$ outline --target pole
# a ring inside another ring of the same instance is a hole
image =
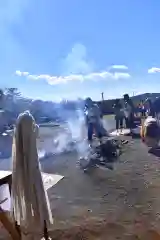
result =
[[[1,206],[0,209],[0,221],[5,229],[6,229],[8,233],[9,233],[13,240],[20,240],[21,238],[20,234],[19,233],[15,227],[13,223],[10,218],[4,210],[2,210]]]
[[[102,101],[104,101],[104,93],[102,91],[101,95],[102,97]]]

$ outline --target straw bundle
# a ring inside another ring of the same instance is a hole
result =
[[[53,221],[49,204],[48,197],[43,184],[37,150],[36,143],[36,138],[38,131],[35,121],[32,115],[28,112],[25,112],[19,115],[14,132],[12,151],[12,165],[13,169],[12,180],[12,202],[13,216],[18,225],[19,225],[22,232],[22,239],[30,240],[35,239],[39,239],[36,235],[43,234],[44,228],[44,219],[48,227]]]

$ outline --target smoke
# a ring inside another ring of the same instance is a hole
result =
[[[77,107],[77,109],[70,110],[63,107],[59,107],[59,113],[61,113],[62,118],[65,119],[65,122],[61,123],[59,129],[56,134],[53,135],[55,136],[51,136],[50,141],[46,139],[46,143],[48,141],[46,149],[47,150],[45,155],[49,155],[49,151],[52,154],[59,154],[63,153],[76,151],[78,153],[78,157],[85,158],[86,158],[90,155],[91,151],[91,149],[88,143],[87,136],[87,129],[85,121],[85,116],[83,111],[82,108]],[[102,134],[106,135],[108,129],[112,129],[114,123],[113,119],[109,119],[107,122],[105,119],[102,119]],[[98,141],[94,141],[95,146],[99,145],[99,141],[97,140]],[[45,154],[41,151],[41,155]],[[108,135],[109,137],[109,132]]]
[[[75,150],[72,147],[72,138],[71,134],[68,134],[70,133],[66,131],[65,133],[60,133],[56,138],[54,141],[55,151],[57,153],[70,152],[68,151]]]
[[[69,111],[67,112],[68,118],[66,121],[66,124],[65,133],[62,134],[62,133],[59,134],[55,141],[57,141],[57,150],[58,148],[59,152],[63,152],[64,150],[68,151],[72,151],[76,150],[79,156],[86,156],[89,148],[88,143],[86,137],[87,130],[86,129],[85,122],[85,118],[82,110],[79,109],[75,111]]]
[[[55,130],[55,136],[51,136],[46,139],[45,138],[44,149],[39,150],[39,157],[42,158],[55,154],[61,154],[65,152],[71,152],[75,151],[77,152],[79,157],[83,157],[87,156],[89,151],[89,147],[87,139],[87,132],[85,124],[85,119],[83,111],[81,109],[75,110],[67,110],[61,109],[62,111],[63,117],[65,114],[66,119],[64,124],[63,122],[60,127],[56,128],[59,130]]]
[[[89,151],[89,147],[87,139],[87,131],[85,121],[84,113],[80,110],[81,109],[77,110],[76,118],[73,119],[73,118],[68,119],[68,126],[72,136],[72,140],[73,140],[75,144],[75,148],[79,156],[80,157],[84,157],[88,155]]]

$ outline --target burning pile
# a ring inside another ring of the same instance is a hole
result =
[[[114,162],[116,162],[118,158],[121,153],[121,148],[122,142],[114,139],[112,138],[106,138],[106,137],[102,139],[101,142],[96,139],[93,145],[91,146],[90,144],[88,147],[88,151],[87,151],[85,156],[81,156],[79,162],[81,167],[85,170],[91,169],[89,168],[91,167],[98,166],[102,166],[109,169],[113,170],[113,166]]]

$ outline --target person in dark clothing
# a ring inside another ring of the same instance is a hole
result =
[[[126,127],[130,129],[130,130],[132,134],[132,130],[134,122],[134,107],[133,103],[128,94],[124,94],[124,106],[126,125]]]
[[[122,105],[120,102],[120,99],[116,99],[115,102],[114,107],[113,105],[115,114],[116,125],[116,129],[118,133],[119,128],[122,133],[123,125],[124,113]]]
[[[85,116],[86,122],[88,133],[88,141],[92,142],[92,139],[94,131],[95,131],[99,139],[101,139],[105,133],[106,132],[102,125],[102,120],[101,122],[102,116],[102,114],[100,108],[95,104],[94,103],[91,98],[87,98],[85,101]]]
[[[153,117],[154,118],[156,114],[155,113],[155,108],[153,103],[151,99],[148,99],[149,110],[148,115]]]
[[[160,125],[160,97],[157,97],[153,103],[152,101],[152,109],[154,109],[150,112],[154,115],[155,115],[155,116],[157,120],[159,125]]]
[[[143,99],[140,103],[140,104],[141,118],[145,118],[146,116],[146,110],[145,105]]]

